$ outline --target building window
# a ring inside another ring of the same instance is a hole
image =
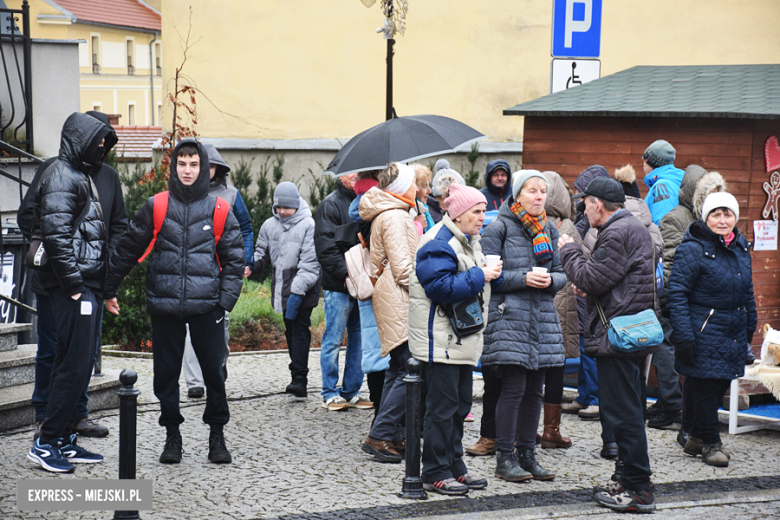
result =
[[[163,107],[162,103],[158,103],[157,108],[158,120],[158,124],[162,126]]]
[[[162,57],[161,47],[161,43],[155,43],[155,58],[156,76],[162,76],[162,67],[161,63]]]
[[[135,103],[129,103],[128,106],[128,125],[132,126],[137,124],[136,121],[136,107]]]
[[[134,57],[135,45],[133,39],[126,39],[127,54],[127,75],[135,75],[135,62]]]
[[[91,36],[91,56],[92,74],[101,74],[100,59],[100,40],[99,36]]]
[[[100,103],[95,102],[94,104],[93,102],[92,110],[96,112],[102,112],[102,104]]]

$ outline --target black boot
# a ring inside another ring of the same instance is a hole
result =
[[[685,446],[690,436],[691,429],[685,429],[681,427],[678,433],[677,437],[677,441],[679,445],[683,448],[685,448]]]
[[[292,381],[286,388],[285,392],[292,395],[296,397],[303,398],[307,397],[307,378],[297,378]]]
[[[209,438],[209,447],[208,460],[214,463],[232,463],[232,458],[226,447],[223,432],[211,430]]]
[[[535,480],[541,480],[545,481],[554,479],[556,476],[554,472],[545,469],[539,465],[535,458],[534,450],[529,448],[517,448],[518,457],[519,463],[523,470],[530,472]]]
[[[618,460],[615,463],[615,471],[613,475],[611,476],[611,480],[615,482],[619,482],[621,481],[624,469],[624,464],[622,461]]]
[[[533,475],[521,468],[517,460],[514,452],[505,452],[497,451],[496,456],[497,464],[495,472],[495,477],[511,482],[518,482],[532,479]]]
[[[163,452],[161,454],[159,460],[162,463],[180,463],[182,458],[182,438],[180,434],[169,432],[166,441]]]

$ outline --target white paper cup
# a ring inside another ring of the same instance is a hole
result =
[[[500,255],[486,255],[486,267],[491,269],[495,269],[498,265],[498,264],[501,259]]]
[[[536,266],[532,268],[532,272],[537,273],[544,274],[548,273],[548,269],[544,267],[540,267]]]

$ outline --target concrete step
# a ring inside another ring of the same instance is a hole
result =
[[[37,349],[37,345],[34,344],[30,345],[21,345],[13,350],[5,351],[0,351],[0,388],[2,388],[34,382],[35,378],[35,361]]]
[[[21,384],[0,389],[0,431],[33,424],[35,419],[35,414],[31,399],[34,387],[34,383]],[[118,379],[120,370],[105,370],[102,377],[92,377],[89,387],[89,393],[88,411],[110,409],[119,407],[119,399],[116,393],[122,386]]]
[[[32,324],[28,323],[0,323],[0,351],[8,351],[16,349],[18,342],[18,333],[21,332],[32,330]]]

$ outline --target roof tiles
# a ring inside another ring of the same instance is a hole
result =
[[[573,88],[545,96],[504,110],[503,115],[560,116],[678,117],[704,117],[766,119],[780,119],[780,64],[774,65],[671,66],[637,66]]]
[[[118,142],[114,148],[119,159],[140,159],[143,161],[148,161],[152,159],[152,145],[162,136],[162,126],[115,125],[113,126],[118,138]]]
[[[98,23],[118,26],[131,27],[159,31],[161,30],[161,15],[137,0],[53,0],[57,5],[73,14],[79,21]]]

